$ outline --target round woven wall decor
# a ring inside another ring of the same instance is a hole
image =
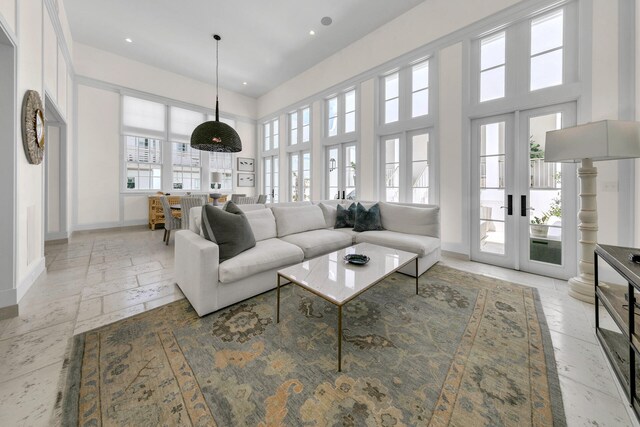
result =
[[[44,130],[45,126],[42,102],[39,93],[33,90],[28,90],[25,94],[23,101],[21,122],[22,124],[22,137],[26,156],[30,164],[40,164],[43,160],[45,144]]]

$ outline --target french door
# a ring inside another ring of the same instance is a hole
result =
[[[325,198],[330,199],[344,199],[355,200],[357,196],[356,178],[358,169],[357,166],[357,148],[355,143],[346,143],[326,147],[326,162],[328,172],[327,177]]]
[[[575,104],[569,103],[474,120],[472,124],[471,175],[471,256],[473,260],[558,278],[569,278],[576,273],[576,172],[574,164],[544,162],[546,132],[576,125]]]
[[[268,156],[263,159],[264,163],[263,172],[264,170],[264,192],[267,196],[267,201],[271,203],[279,202],[279,160],[278,156]]]
[[[429,156],[430,134],[428,130],[422,129],[414,131],[385,136],[381,138],[381,162],[382,168],[381,199],[388,202],[429,203],[429,185],[430,179]]]

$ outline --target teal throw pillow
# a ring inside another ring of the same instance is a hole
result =
[[[353,230],[358,232],[367,231],[383,230],[378,202],[372,206],[368,210],[360,203],[358,203],[356,208],[355,217],[355,222]]]
[[[219,262],[221,263],[255,246],[256,242],[253,232],[245,215],[234,203],[230,202],[226,205],[224,210],[208,204],[204,205],[202,211],[202,228],[205,239],[216,242],[219,247]]]
[[[355,223],[356,203],[352,203],[346,210],[342,205],[338,204],[337,207],[336,222],[334,228],[353,228]]]

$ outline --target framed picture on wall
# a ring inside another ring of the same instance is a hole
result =
[[[254,166],[255,160],[252,158],[248,158],[238,157],[237,160],[237,170],[241,172],[255,172],[255,164]]]
[[[240,187],[254,187],[255,185],[255,174],[249,173],[238,173],[238,179],[237,186]]]

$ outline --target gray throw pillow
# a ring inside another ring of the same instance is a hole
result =
[[[223,210],[208,204],[203,206],[202,213],[202,228],[205,239],[216,242],[219,247],[219,262],[221,263],[256,245],[256,241],[253,232],[245,215],[234,203],[229,202]]]
[[[355,224],[353,230],[358,232],[367,231],[383,230],[378,202],[372,206],[368,210],[360,203],[358,203],[356,208],[355,217]]]
[[[346,210],[342,205],[338,204],[337,209],[335,228],[352,228],[354,227],[356,207],[356,203],[352,203]]]

